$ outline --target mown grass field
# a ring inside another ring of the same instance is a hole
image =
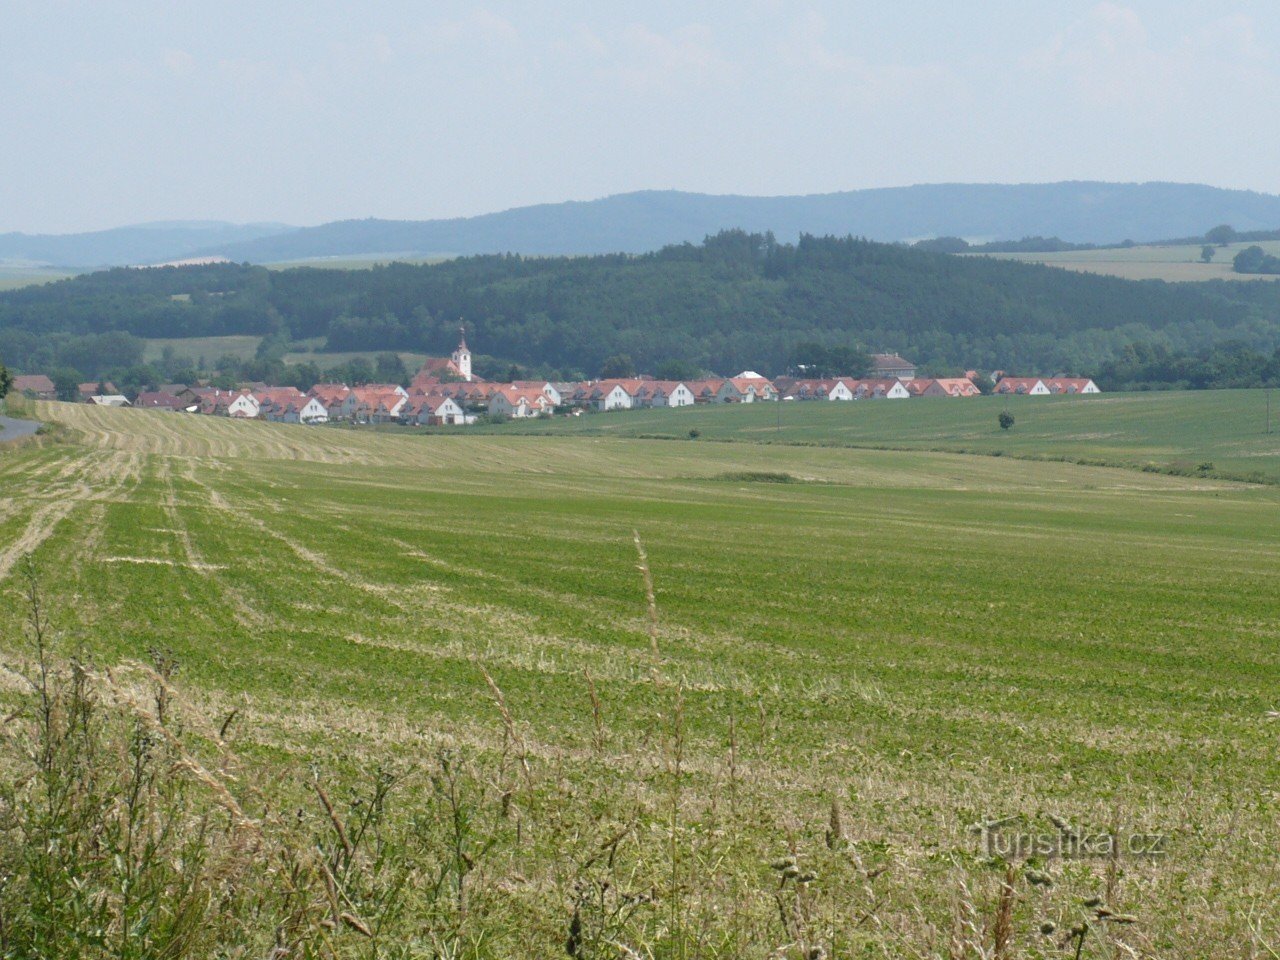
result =
[[[1139,245],[1130,248],[1042,253],[1019,253],[975,254],[1059,267],[1072,270],[1113,276],[1133,280],[1157,279],[1173,282],[1213,280],[1276,280],[1276,276],[1235,274],[1232,269],[1233,257],[1242,250],[1255,245],[1260,246],[1272,254],[1280,253],[1280,241],[1265,241],[1257,243],[1237,243],[1218,248],[1212,261],[1207,264],[1200,261],[1201,245]]]
[[[1280,841],[1280,728],[1267,716],[1280,702],[1280,489],[1061,463],[943,453],[574,436],[374,434],[46,404],[40,412],[60,426],[38,443],[0,451],[0,601],[8,659],[21,654],[20,556],[33,555],[58,642],[106,666],[170,650],[193,730],[237,711],[229,740],[244,762],[235,789],[258,782],[265,807],[299,808],[316,769],[339,797],[365,788],[383,765],[415,772],[387,823],[440,792],[442,747],[478,765],[468,825],[493,842],[471,840],[470,909],[446,929],[454,956],[564,957],[579,912],[578,956],[642,956],[990,956],[1004,872],[988,865],[968,825],[1011,815],[1043,831],[1050,812],[1084,828],[1164,834],[1165,856],[1044,862],[1052,888],[1015,878],[1004,957],[1072,956],[1060,940],[1093,894],[1137,923],[1094,923],[1082,957],[1266,956],[1280,944],[1275,848]],[[1051,453],[1050,431],[1114,408],[1103,400],[1018,405],[1017,438]],[[890,418],[931,409],[928,402],[787,406],[782,413],[808,440],[834,428],[816,417]],[[775,410],[673,411],[710,435],[755,437]],[[938,401],[953,427],[995,419],[996,404]],[[652,638],[632,531],[647,550],[658,616]],[[374,956],[366,937],[337,924],[335,955]],[[768,864],[787,854],[818,875],[797,889]],[[590,418],[614,434],[645,425],[638,414]],[[425,944],[395,953],[384,939],[378,956],[436,956]],[[390,930],[424,929],[411,906]],[[925,423],[902,442],[935,443]]]
[[[1062,459],[1189,472],[1212,463],[1210,474],[1280,481],[1280,390],[1271,392],[1270,435],[1267,431],[1267,390],[1233,390],[1105,394],[1087,397],[1041,397],[923,398],[886,402],[789,402],[782,405],[721,405],[665,410],[618,411],[551,420],[515,421],[485,429],[494,433],[688,438],[688,430],[697,430],[704,441],[747,441],[765,444],[812,444],[944,451]],[[998,414],[1006,409],[1015,416],[1015,426],[1007,432],[998,426]]]

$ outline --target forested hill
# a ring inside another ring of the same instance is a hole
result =
[[[644,369],[675,358],[724,372],[750,368],[776,373],[796,343],[804,341],[901,351],[924,365],[1016,368],[1024,371],[1091,370],[1132,342],[1163,342],[1175,349],[1195,350],[1233,338],[1270,350],[1280,341],[1280,285],[1262,282],[1139,283],[987,258],[962,258],[848,238],[804,238],[792,246],[766,236],[731,230],[696,245],[673,246],[649,255],[569,258],[471,257],[430,265],[395,264],[368,270],[293,269],[280,271],[235,264],[104,272],[0,294],[0,358],[14,366],[51,335],[124,331],[147,338],[263,333],[278,341],[325,337],[331,350],[449,350],[456,342],[459,318],[467,320],[470,345],[478,353],[551,370],[594,372],[609,355],[627,353]]]
[[[1227,223],[1242,231],[1280,228],[1280,196],[1191,184],[1067,182],[1042,184],[934,184],[802,196],[748,197],[664,191],[632,192],[591,201],[537,205],[469,218],[427,221],[359,220],[341,221],[243,243],[212,245],[204,252],[257,263],[362,255],[431,256],[512,252],[543,255],[654,251],[671,243],[692,242],[730,227],[772,233],[792,243],[802,234],[856,235],[889,242],[944,236],[981,240],[1010,240],[1031,236],[1056,237],[1072,242],[1111,243],[1200,235],[1215,225]]]

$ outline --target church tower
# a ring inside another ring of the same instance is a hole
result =
[[[465,324],[460,329],[460,342],[450,357],[463,379],[468,382],[472,381],[471,354],[465,340]]]

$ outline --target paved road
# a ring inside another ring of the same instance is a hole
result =
[[[34,435],[41,424],[37,421],[27,420],[21,420],[0,416],[0,441],[6,441],[16,439],[21,437]]]

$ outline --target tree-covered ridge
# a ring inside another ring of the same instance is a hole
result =
[[[728,230],[701,243],[667,247],[652,254],[556,258],[477,256],[430,265],[393,264],[366,270],[300,268],[280,271],[238,264],[109,271],[0,294],[0,355],[21,368],[21,356],[50,337],[123,332],[146,338],[259,333],[279,342],[324,337],[332,350],[420,350],[444,353],[455,344],[460,317],[476,352],[535,367],[594,372],[608,356],[627,354],[644,370],[676,359],[718,371],[780,372],[798,342],[902,352],[927,368],[1000,367],[1035,372],[1094,369],[1133,342],[1158,342],[1176,350],[1202,350],[1232,338],[1269,352],[1280,338],[1280,288],[1267,284],[1213,282],[1191,285],[1128,281],[988,258],[965,258],[853,238],[803,237],[795,244],[777,243],[771,235]]]

